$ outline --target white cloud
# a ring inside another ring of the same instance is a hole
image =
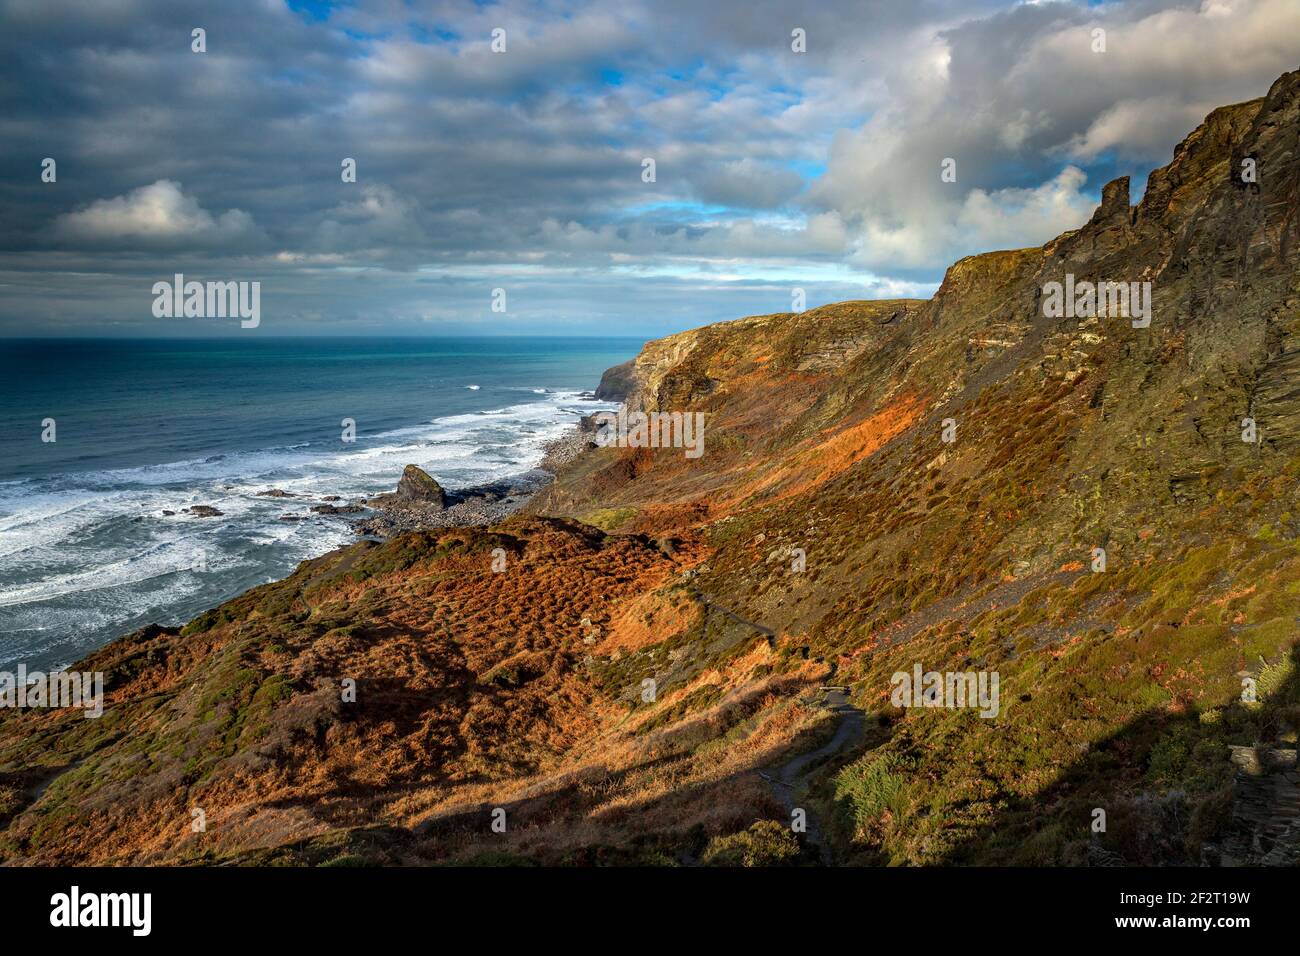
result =
[[[1034,188],[1006,188],[989,192],[977,188],[967,194],[957,218],[957,228],[963,239],[988,250],[1025,246],[1027,237],[1053,237],[1086,221],[1094,209],[1094,201],[1080,192],[1088,178],[1082,170],[1074,166],[1066,166],[1056,177]]]
[[[1171,138],[1180,137],[1195,128],[1212,109],[1221,104],[1210,102],[1181,102],[1170,95],[1150,98],[1123,100],[1108,108],[1081,133],[1073,135],[1058,152],[1073,159],[1092,160],[1107,152],[1113,152],[1120,156],[1145,158],[1167,147]]]
[[[1207,0],[1198,6],[1167,0],[1086,9],[1065,3],[1024,5],[987,17],[919,26],[908,41],[896,44],[907,55],[885,59],[879,64],[891,96],[862,127],[836,138],[825,175],[808,191],[816,207],[838,213],[853,237],[853,261],[871,269],[940,269],[959,257],[991,248],[1038,244],[1085,222],[1094,207],[1104,180],[1079,168],[1104,163],[1107,175],[1134,174],[1137,192],[1147,171],[1170,160],[1173,147],[1215,107],[1262,95],[1278,75],[1300,63],[1300,3],[1295,0]],[[938,165],[948,156],[957,160],[957,182],[942,182]],[[1093,52],[1092,29],[1106,29],[1107,51]]]
[[[203,209],[196,198],[185,194],[180,183],[161,178],[149,185],[138,188],[123,196],[97,200],[83,209],[59,216],[53,230],[60,239],[98,243],[120,241],[160,241],[201,244],[252,238],[257,233],[252,217],[236,208],[216,216]]]

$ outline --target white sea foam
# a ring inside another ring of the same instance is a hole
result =
[[[615,406],[583,399],[578,391],[544,392],[529,388],[538,398],[490,411],[453,415],[371,436],[359,436],[356,444],[301,443],[177,462],[0,483],[0,630],[5,658],[42,653],[42,649],[74,647],[80,635],[119,633],[144,621],[176,622],[268,578],[281,578],[297,563],[354,539],[345,521],[306,513],[325,494],[347,499],[393,489],[405,464],[416,463],[451,489],[491,482],[527,471],[540,463],[546,442],[561,435],[581,415]],[[200,503],[222,511],[221,517],[194,517],[182,511]],[[295,498],[272,498],[255,494],[273,487],[294,494]],[[285,513],[307,516],[300,522],[279,521]]]

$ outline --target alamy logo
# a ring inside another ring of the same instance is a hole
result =
[[[912,672],[895,672],[890,679],[893,686],[891,702],[895,707],[906,708],[914,707],[959,709],[966,708],[979,708],[981,718],[993,718],[999,714],[999,690],[1000,676],[998,672],[923,672],[922,664],[916,663]]]
[[[50,925],[56,927],[130,927],[136,937],[148,936],[151,931],[151,893],[81,893],[78,886],[73,885],[68,893],[56,893],[51,898]]]
[[[39,671],[28,673],[24,664],[18,664],[17,674],[10,672],[0,672],[0,708],[79,708],[85,710],[85,718],[97,718],[103,715],[103,688],[104,676],[102,672],[81,672],[65,670],[47,674]]]
[[[1151,321],[1151,282],[1076,282],[1074,274],[1066,274],[1064,284],[1053,281],[1043,285],[1043,316],[1051,318],[1132,318],[1132,328],[1148,328]]]
[[[182,274],[175,274],[173,282],[159,281],[152,286],[154,296],[153,315],[158,318],[216,318],[239,317],[241,328],[256,328],[260,323],[260,281],[201,282],[192,280],[187,282]]]
[[[653,448],[683,448],[686,459],[698,459],[704,452],[704,413],[660,412],[628,412],[625,408],[616,413],[597,413],[596,443],[602,447]]]

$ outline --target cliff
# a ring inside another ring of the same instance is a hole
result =
[[[846,862],[869,863],[1200,863],[1238,854],[1245,826],[1284,844],[1291,836],[1235,804],[1233,746],[1294,750],[1300,707],[1294,623],[1300,616],[1300,522],[1295,505],[1300,407],[1300,73],[1289,73],[1262,99],[1216,110],[1151,177],[1137,207],[1123,178],[1108,185],[1091,221],[1041,247],[975,255],[953,265],[931,301],[850,302],[704,327],[652,342],[607,384],[635,410],[703,414],[706,452],[694,460],[677,448],[597,448],[566,466],[528,514],[497,527],[415,535],[342,549],[203,615],[181,630],[149,629],[121,639],[77,666],[108,674],[108,709],[98,721],[56,710],[0,716],[0,851],[9,862],[705,862]],[[892,707],[891,674],[927,670],[999,674],[1000,711],[990,719],[967,710]],[[1072,282],[1150,282],[1151,317],[1051,315],[1044,289]],[[794,798],[815,816],[817,849],[783,827]],[[827,704],[825,684],[847,688],[847,703]],[[1254,184],[1238,174],[1248,157],[1259,171]],[[1091,831],[1097,807],[1107,811],[1106,832]],[[491,829],[494,809],[505,810],[506,832]]]

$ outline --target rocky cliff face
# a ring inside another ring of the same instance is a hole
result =
[[[605,370],[594,394],[597,399],[609,401],[624,401],[636,388],[636,382],[633,361],[629,361]]]
[[[848,303],[709,326],[650,343],[618,379],[631,409],[704,415],[705,454],[689,459],[680,448],[601,448],[577,458],[523,516],[497,528],[417,535],[337,551],[174,630],[132,634],[82,664],[109,673],[109,708],[99,722],[56,711],[0,717],[0,847],[9,861],[367,861],[794,862],[818,858],[783,827],[791,798],[810,809],[824,853],[841,863],[1190,863],[1239,857],[1243,821],[1282,847],[1295,836],[1240,805],[1231,747],[1293,751],[1300,712],[1294,625],[1300,613],[1300,522],[1294,505],[1300,416],[1300,73],[1282,76],[1264,99],[1216,110],[1151,177],[1135,208],[1125,179],[1108,184],[1092,220],[1042,247],[977,255],[953,264],[933,300]],[[891,698],[892,676],[914,669],[999,675],[997,716],[960,708],[899,708]],[[1151,320],[1052,313],[1044,290],[1068,282],[1150,282]],[[850,704],[827,707],[818,686],[845,686]],[[511,821],[504,835],[490,829],[495,807]],[[193,809],[203,808],[207,830],[190,830]],[[1092,832],[1096,808],[1106,810],[1106,832]],[[1285,858],[1260,845],[1250,859]]]

